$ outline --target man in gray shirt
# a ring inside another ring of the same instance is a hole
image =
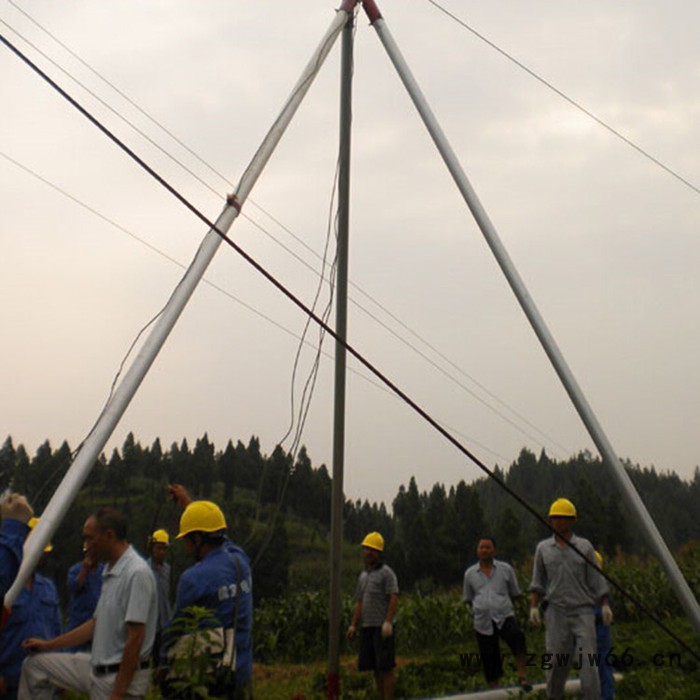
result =
[[[355,637],[358,622],[362,621],[358,667],[360,671],[374,671],[376,685],[379,697],[385,700],[393,700],[395,681],[394,670],[395,664],[394,623],[398,602],[398,585],[395,573],[383,562],[384,540],[379,532],[371,532],[362,541],[362,550],[366,569],[360,574],[356,591],[356,601],[352,622],[347,634],[349,640]]]
[[[595,664],[596,642],[594,606],[600,603],[604,625],[612,623],[612,612],[608,604],[606,581],[595,567],[595,551],[590,541],[573,535],[573,528],[576,518],[576,509],[572,502],[561,497],[552,503],[549,512],[550,524],[557,534],[540,542],[537,546],[533,563],[533,573],[530,587],[531,595],[530,622],[536,626],[541,625],[542,619],[538,605],[543,598],[546,605],[544,616],[546,653],[543,659],[547,665],[547,695],[550,700],[562,699],[570,662],[576,661],[580,668],[581,691],[583,700],[600,700],[600,688],[598,670]]]
[[[495,540],[491,537],[482,537],[477,546],[478,562],[465,571],[463,583],[463,599],[472,608],[475,631],[485,678],[490,688],[498,687],[500,678],[504,675],[499,642],[501,637],[508,645],[516,659],[517,670],[520,686],[526,692],[532,691],[532,687],[527,680],[525,667],[526,657],[526,648],[525,637],[515,617],[512,600],[521,594],[513,568],[508,564],[494,558],[496,551]]]
[[[18,696],[19,700],[50,700],[56,687],[89,694],[92,700],[107,700],[111,698],[143,698],[150,680],[149,659],[156,631],[157,617],[157,597],[154,577],[148,565],[126,540],[127,522],[123,515],[111,508],[104,507],[89,517],[83,526],[83,536],[87,554],[92,558],[106,562],[102,589],[94,617],[76,628],[51,640],[29,638],[22,646],[34,655],[26,659],[22,669]],[[92,640],[92,653],[38,653],[57,651],[86,643]]]

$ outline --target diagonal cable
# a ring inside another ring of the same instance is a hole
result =
[[[434,0],[426,0],[436,8],[493,49],[575,108],[584,114],[610,133],[697,194],[700,194],[700,188],[639,145],[558,88],[552,83],[540,75],[468,24],[442,6]]]
[[[162,186],[212,231],[219,235],[222,240],[301,311],[310,317],[321,328],[339,343],[358,361],[460,452],[471,461],[553,534],[557,534],[549,522],[532,506],[500,478],[413,399],[349,343],[341,337],[309,308],[290,290],[261,264],[228,236],[219,230],[213,222],[173,186],[62,88],[5,37],[0,34],[0,42],[4,44],[20,59],[55,90],[89,121]],[[606,572],[586,558],[584,553],[573,544],[568,543],[572,550],[583,558],[605,578],[625,597],[630,600],[673,639],[700,662],[700,655],[662,621],[633,594],[624,588]]]

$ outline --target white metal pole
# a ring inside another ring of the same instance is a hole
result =
[[[649,545],[662,564],[681,603],[696,631],[700,636],[700,607],[663,539],[585,397],[498,235],[495,229],[427,102],[373,0],[363,0],[363,5],[381,41],[465,201],[472,213],[506,278],[596,446],[610,467],[628,506],[639,522]]]
[[[8,609],[14,604],[30,573],[34,570],[44,549],[87,478],[101,452],[129,404],[214,256],[222,240],[220,233],[226,234],[311,85],[349,16],[347,11],[339,10],[280,113],[243,175],[235,194],[230,197],[226,206],[215,223],[215,228],[207,233],[186,273],[176,287],[163,311],[156,321],[152,330],[77,455],[46,508],[25,547],[24,558],[17,577],[5,597],[4,604]]]

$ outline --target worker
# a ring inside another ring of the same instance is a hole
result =
[[[173,620],[174,625],[187,616],[187,608],[197,606],[209,609],[214,618],[206,624],[213,629],[219,629],[222,635],[223,654],[221,660],[215,660],[209,691],[212,695],[245,700],[252,698],[252,617],[253,613],[252,580],[249,559],[244,551],[226,537],[227,525],[223,512],[217,505],[209,501],[191,501],[185,491],[188,503],[181,515],[177,539],[183,541],[189,555],[195,563],[183,572],[178,582]],[[164,656],[172,661],[175,639],[166,628],[163,635]]]
[[[370,532],[364,539],[361,544],[365,568],[358,577],[352,621],[347,633],[348,639],[353,639],[361,621],[358,671],[374,671],[376,687],[379,697],[385,700],[392,700],[394,696],[395,678],[395,634],[394,625],[398,604],[398,584],[396,575],[390,567],[384,563],[384,538],[379,532]]]
[[[531,585],[530,622],[537,627],[543,623],[539,607],[540,602],[544,602],[545,646],[552,668],[546,672],[548,699],[555,700],[562,698],[569,667],[574,660],[580,667],[581,693],[583,700],[600,700],[600,682],[595,662],[596,646],[594,607],[600,603],[602,619],[607,626],[612,623],[612,612],[608,603],[608,589],[604,579],[595,567],[595,550],[588,540],[574,535],[573,529],[577,514],[574,504],[566,498],[558,498],[550,505],[549,519],[554,535],[538,544],[535,552]]]
[[[514,570],[509,564],[495,559],[496,545],[493,537],[485,536],[479,540],[476,551],[478,562],[466,569],[463,580],[463,601],[469,604],[472,610],[475,633],[486,680],[490,688],[498,688],[500,679],[504,674],[499,641],[500,637],[507,643],[515,658],[520,688],[528,693],[533,689],[526,676],[526,645],[525,636],[516,619],[513,602],[521,593]]]
[[[156,664],[159,662],[162,630],[168,625],[172,617],[172,608],[170,600],[170,581],[171,569],[170,565],[166,560],[170,546],[170,538],[168,532],[163,529],[158,529],[149,537],[148,546],[150,553],[148,561],[155,578],[158,598],[158,618],[156,638],[153,649],[153,658]]]
[[[70,567],[67,576],[67,588],[69,595],[68,618],[66,632],[78,627],[92,618],[99,598],[102,586],[104,563],[98,561],[87,554],[83,545],[84,558]],[[88,643],[72,649],[76,651],[88,651],[90,645]]]
[[[5,700],[16,700],[21,669],[26,654],[21,644],[24,639],[31,637],[49,639],[61,634],[61,617],[58,593],[52,580],[35,570],[29,576],[12,608],[6,624],[0,635],[0,699]],[[44,552],[36,567],[40,568],[44,562],[46,555],[54,549],[50,543],[44,547]],[[39,519],[33,516],[27,523],[29,528],[33,530]]]
[[[10,492],[3,496],[0,502],[0,513],[2,520],[0,527],[0,598],[4,598],[5,594],[12,584],[17,574],[22,558],[24,541],[29,531],[28,522],[33,515],[32,509],[24,496],[19,494]]]
[[[610,624],[605,624],[603,618],[602,607],[598,604],[595,608],[595,624],[597,651],[599,658],[598,672],[600,681],[601,693],[601,700],[611,700],[614,696],[614,684],[613,671],[611,665],[607,662],[612,649],[612,628]],[[603,568],[603,557],[596,549],[595,554],[597,565],[602,570]]]
[[[83,527],[83,536],[87,556],[106,563],[102,589],[93,618],[74,629],[50,640],[44,640],[33,637],[24,641],[23,647],[32,654],[23,664],[18,696],[19,700],[48,700],[56,687],[88,694],[92,700],[124,698],[144,698],[150,681],[149,660],[156,631],[157,617],[157,595],[154,577],[148,565],[127,541],[127,519],[111,507],[103,507],[87,518]],[[92,641],[91,653],[51,653],[83,644]]]

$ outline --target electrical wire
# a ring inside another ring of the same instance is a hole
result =
[[[111,226],[123,233],[169,262],[184,270],[188,269],[186,265],[108,217],[25,165],[0,150],[0,156],[25,172]],[[301,336],[269,316],[265,314],[207,278],[203,277],[203,282],[213,289],[273,326],[296,340],[300,340]],[[457,434],[491,455],[506,462],[509,458],[502,454],[481,443],[471,436],[454,427],[442,422],[443,426],[451,432]],[[370,377],[349,366],[348,371],[388,395],[394,396],[385,386],[377,382]],[[333,359],[333,355],[323,350],[323,356],[327,359]],[[317,347],[307,341],[307,347]],[[77,453],[77,449],[72,451],[72,457]]]
[[[469,380],[493,400],[506,409],[520,421],[542,437],[537,437],[509,418],[469,387],[456,378],[426,354],[390,327],[375,314],[351,297],[350,302],[402,343],[426,361],[450,381],[524,436],[544,449],[543,438],[556,448],[555,453],[571,455],[572,451],[533,424],[523,415],[505,402],[457,365],[419,334],[413,330],[387,308],[356,285],[350,281],[350,285],[421,342],[445,362]],[[96,70],[28,13],[11,0],[7,1],[66,51],[196,159],[229,186],[234,187],[233,183],[201,157],[185,143],[110,81]],[[0,19],[3,24],[115,115],[201,184],[218,197],[218,192],[183,163],[159,145],[132,122],[124,117],[84,84],[78,80],[6,22]],[[276,244],[315,274],[319,274],[312,266],[245,213],[240,213]],[[265,209],[251,199],[248,200],[313,255],[323,261],[320,255]]]
[[[617,138],[697,194],[700,194],[700,188],[681,175],[671,167],[666,164],[585,107],[579,102],[570,97],[560,89],[478,31],[434,0],[426,0],[436,8],[529,75]]]
[[[0,34],[0,42],[6,45],[12,52],[56,91],[138,165],[211,230],[215,232],[235,252],[300,310],[311,317],[317,325],[344,347],[351,355],[401,399],[461,453],[471,461],[552,533],[557,533],[540,513],[484,464],[478,457],[438,423],[430,414],[348,342],[343,339],[281,282],[231,238],[219,230],[214,223],[183,195],[70,95],[5,37]],[[699,662],[700,654],[674,632],[635,596],[594,563],[588,562],[626,598],[632,602],[673,639]],[[572,550],[588,561],[582,551],[573,544],[568,543]]]

